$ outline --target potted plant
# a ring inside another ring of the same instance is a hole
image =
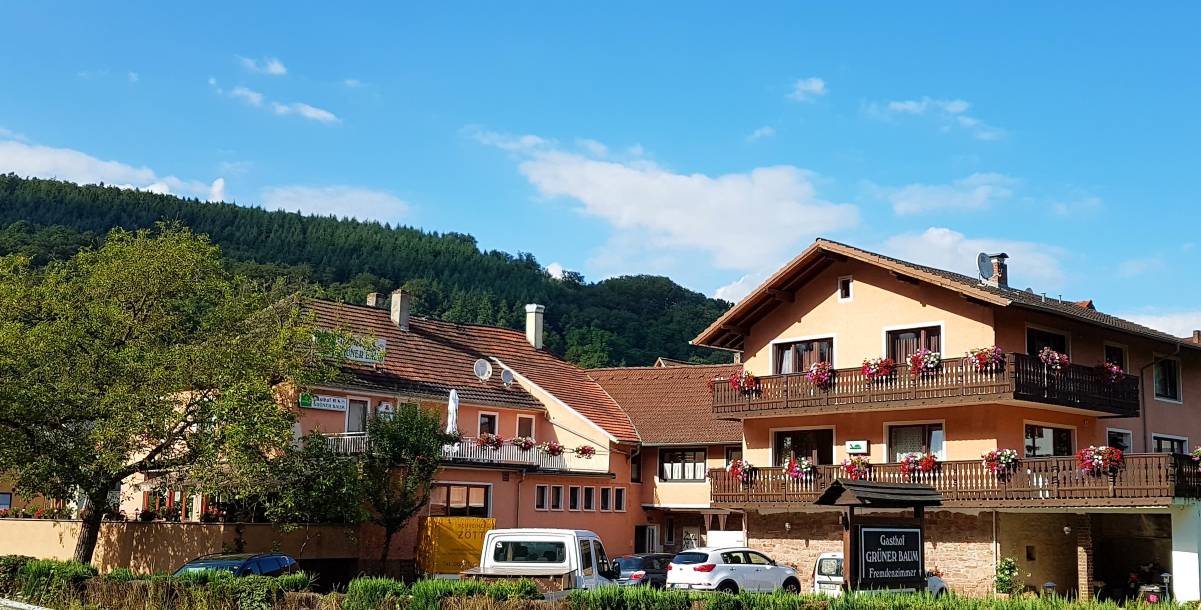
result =
[[[996,449],[982,454],[982,462],[985,467],[999,478],[1004,479],[1009,477],[1012,472],[1016,469],[1020,461],[1016,450],[1006,448],[1004,449]]]
[[[505,440],[499,434],[483,433],[478,436],[476,440],[477,446],[483,448],[495,451],[500,449],[505,445]]]
[[[574,450],[574,453],[578,456],[585,459],[591,459],[596,453],[596,448],[590,445],[581,445]]]
[[[930,452],[912,452],[903,456],[900,461],[900,472],[906,477],[911,478],[918,473],[927,473],[936,470],[938,466],[938,460],[936,455]]]
[[[1067,354],[1058,352],[1048,347],[1044,347],[1039,354],[1039,358],[1042,362],[1046,370],[1056,375],[1061,374],[1064,369],[1068,367],[1070,363],[1070,359]]]
[[[804,457],[798,458],[794,457],[790,457],[786,470],[787,475],[794,480],[808,480],[813,479],[816,473],[816,467],[809,459]]]
[[[973,349],[968,352],[968,356],[974,363],[977,370],[983,372],[993,372],[1003,369],[1005,362],[1005,353],[1001,348],[995,346],[984,347]]]
[[[758,397],[761,393],[761,387],[760,380],[754,375],[744,369],[741,369],[730,377],[728,381],[729,386],[735,391],[745,397]]]
[[[142,511],[138,514],[138,520],[142,522],[152,522],[158,519],[158,515],[156,511],[147,509]]]
[[[736,459],[731,461],[727,467],[727,471],[730,477],[739,480],[742,484],[746,484],[750,482],[751,475],[754,469],[750,462],[743,459]]]
[[[863,360],[861,371],[865,378],[871,381],[887,378],[892,375],[895,369],[895,363],[890,357],[877,357]]]
[[[518,448],[522,452],[528,452],[537,446],[535,439],[531,437],[515,437],[510,442],[510,444]]]
[[[564,453],[565,449],[564,445],[554,441],[546,441],[539,446],[539,450],[544,454],[553,457],[561,456]]]
[[[1123,452],[1118,448],[1106,446],[1090,446],[1077,452],[1076,457],[1077,464],[1081,471],[1095,476],[1116,474],[1120,468],[1123,460]]]
[[[907,357],[907,362],[910,368],[910,372],[913,377],[923,376],[937,371],[941,366],[941,353],[923,348]]]
[[[842,467],[844,475],[848,478],[854,480],[860,480],[867,479],[870,474],[871,465],[868,457],[857,455],[846,458],[843,462]]]
[[[833,380],[833,369],[831,363],[824,361],[820,361],[812,364],[809,369],[805,374],[806,379],[816,387],[821,390],[825,391],[831,387]]]
[[[1125,379],[1125,372],[1120,365],[1110,361],[1106,361],[1098,366],[1102,377],[1107,384],[1115,384],[1120,382]]]

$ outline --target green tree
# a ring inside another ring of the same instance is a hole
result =
[[[35,269],[26,257],[12,256],[0,259],[0,471],[9,473],[23,492],[61,498],[82,495],[89,504],[76,544],[75,560],[91,562],[109,491],[126,478],[137,473],[231,471],[285,448],[291,441],[292,412],[277,399],[276,390],[284,380],[307,385],[331,375],[330,364],[319,353],[295,299],[285,298],[270,288],[229,274],[222,267],[217,246],[179,226],[165,225],[154,231],[111,231],[103,246]]]
[[[428,502],[434,476],[441,464],[443,445],[455,442],[455,438],[442,432],[439,415],[414,404],[406,404],[398,407],[390,417],[377,417],[370,420],[367,429],[367,449],[362,458],[362,482],[371,522],[384,529],[384,541],[380,559],[380,571],[386,570],[391,542],[395,534]]]

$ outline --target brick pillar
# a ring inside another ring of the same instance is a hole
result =
[[[1091,530],[1091,517],[1086,514],[1077,514],[1072,520],[1072,528],[1076,536],[1076,547],[1078,582],[1078,596],[1080,600],[1089,600],[1093,599],[1092,583],[1094,579],[1094,557]]]

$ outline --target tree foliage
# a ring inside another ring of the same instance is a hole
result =
[[[237,470],[242,463],[253,463],[290,443],[293,413],[276,399],[277,385],[286,379],[307,385],[334,374],[316,349],[296,302],[261,284],[228,274],[222,267],[217,247],[181,226],[162,226],[155,232],[113,230],[99,249],[87,249],[37,268],[26,256],[0,258],[0,470],[15,476],[18,490],[60,498],[81,494],[94,508],[108,505],[108,493],[124,478],[137,473]],[[76,560],[90,562],[103,510],[91,510],[77,542]]]
[[[81,246],[94,245],[112,228],[146,229],[163,220],[178,220],[222,247],[228,269],[252,277],[320,284],[323,296],[358,303],[371,291],[387,293],[400,286],[414,293],[414,313],[459,322],[521,328],[525,303],[547,304],[545,327],[547,349],[588,366],[649,365],[660,355],[680,360],[728,362],[728,355],[688,345],[688,341],[730,305],[690,291],[661,276],[627,276],[587,284],[581,274],[567,271],[560,280],[551,277],[531,254],[481,250],[473,237],[459,233],[434,233],[373,222],[311,216],[219,203],[210,203],[113,187],[77,185],[65,182],[0,175],[0,253],[22,253],[39,262],[68,256]],[[618,337],[620,341],[601,341],[596,330]]]

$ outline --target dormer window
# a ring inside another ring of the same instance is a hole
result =
[[[852,300],[853,294],[853,281],[852,276],[843,276],[838,279],[838,302],[848,302]]]

